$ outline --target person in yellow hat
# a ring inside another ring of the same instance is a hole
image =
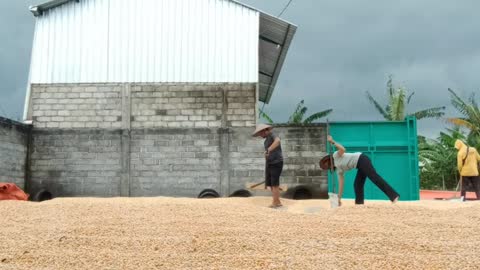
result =
[[[265,186],[270,187],[272,194],[272,198],[273,200],[270,206],[271,208],[275,208],[282,207],[282,204],[280,200],[280,176],[282,172],[283,168],[283,157],[280,138],[276,134],[272,132],[273,127],[265,124],[259,124],[256,129],[252,135],[255,137],[261,137],[265,139],[264,144],[265,153],[264,151],[266,165],[265,168]]]
[[[457,139],[455,143],[455,147],[458,151],[457,156],[457,165],[460,176],[462,178],[461,193],[461,197],[465,199],[466,191],[466,187],[467,183],[471,183],[475,190],[476,196],[478,201],[480,198],[480,183],[478,167],[478,162],[480,162],[480,156],[477,150],[473,147],[469,146],[460,140]]]

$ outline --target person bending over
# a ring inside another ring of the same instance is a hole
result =
[[[324,156],[320,161],[320,166],[323,170],[327,170],[331,169],[331,161],[333,161],[333,167],[337,172],[339,183],[339,192],[338,197],[340,206],[343,192],[344,182],[344,172],[354,169],[357,169],[357,173],[354,182],[355,204],[364,204],[364,187],[367,177],[381,190],[382,190],[393,203],[397,202],[399,198],[399,194],[377,173],[369,157],[364,154],[359,152],[353,153],[346,153],[346,148],[333,140],[332,136],[329,135],[326,139],[338,149],[331,155]]]

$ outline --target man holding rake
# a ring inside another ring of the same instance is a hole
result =
[[[282,204],[280,200],[280,176],[282,172],[283,168],[283,157],[280,139],[277,135],[272,132],[273,127],[268,125],[263,124],[259,124],[253,134],[254,138],[259,136],[265,139],[264,144],[265,153],[264,151],[266,165],[265,168],[265,187],[271,187],[272,197],[273,200],[271,206],[269,207],[274,208],[282,207]]]

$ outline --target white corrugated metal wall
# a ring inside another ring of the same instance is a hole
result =
[[[259,13],[253,10],[227,0],[83,0],[78,3],[71,2],[47,11],[37,19],[32,55],[30,83],[81,83],[124,82],[258,82],[258,57]]]

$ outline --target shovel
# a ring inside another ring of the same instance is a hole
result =
[[[332,154],[332,146],[329,142],[329,146],[330,166],[330,171],[332,175],[332,186],[333,186],[332,190],[333,191],[328,193],[330,204],[331,208],[337,208],[339,205],[338,194],[335,193],[335,178],[333,161]],[[327,136],[330,135],[329,125],[328,118],[327,121]]]

